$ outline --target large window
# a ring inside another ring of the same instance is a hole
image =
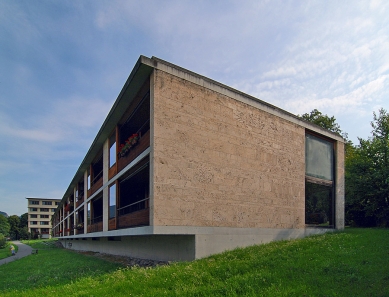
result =
[[[33,205],[39,205],[39,201],[31,200],[30,199],[30,204]]]
[[[305,199],[305,222],[308,226],[327,227],[334,227],[334,218],[335,214],[334,209],[334,143],[326,139],[317,137],[307,133],[306,138],[305,152],[306,168]]]
[[[42,205],[52,205],[52,202],[50,201],[42,201]]]

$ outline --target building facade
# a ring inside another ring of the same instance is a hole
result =
[[[26,198],[28,205],[28,232],[34,237],[47,238],[51,238],[52,224],[52,217],[55,211],[58,207],[60,203],[61,199],[37,198]]]
[[[160,59],[141,56],[135,66],[63,197],[53,219],[53,231],[67,249],[86,250],[160,260],[192,260],[230,249],[277,240],[295,238],[344,228],[344,140],[339,136],[301,119],[294,115],[258,99]]]

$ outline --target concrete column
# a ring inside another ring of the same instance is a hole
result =
[[[108,181],[109,161],[109,137],[105,142],[103,146],[103,184],[106,184]],[[108,203],[109,189],[110,188],[106,187],[103,190],[103,231],[108,231],[109,210]]]
[[[76,224],[76,214],[75,216],[76,212],[75,210],[76,208],[76,187],[74,187],[74,195],[73,193],[74,201],[74,209],[73,213],[74,211],[73,220],[73,226],[77,225]],[[72,232],[73,235],[76,235],[76,229],[73,229]]]
[[[87,205],[86,201],[88,197],[88,170],[86,170],[84,174],[84,198],[83,202],[84,208],[84,234],[88,233],[87,232]]]
[[[343,142],[337,141],[336,146],[335,155],[336,153],[335,172],[336,181],[335,186],[335,229],[344,229],[345,223],[345,180],[344,176],[345,172],[344,167],[344,163],[345,155],[344,157],[345,145]]]
[[[149,218],[150,226],[154,226],[154,125],[155,127],[154,119],[155,91],[154,93],[155,83],[156,69],[150,74],[150,154],[149,185],[149,209],[150,207]]]

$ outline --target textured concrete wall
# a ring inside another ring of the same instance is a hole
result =
[[[210,226],[264,228],[304,228],[305,134],[305,128],[206,88],[155,69],[153,78],[154,92],[152,106],[154,113],[153,124],[154,134],[152,142],[154,150],[153,175],[154,210],[153,225],[188,226]]]

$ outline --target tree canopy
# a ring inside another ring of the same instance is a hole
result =
[[[3,234],[4,236],[8,236],[10,230],[10,226],[8,222],[8,220],[5,216],[1,215],[0,216],[0,234]]]
[[[311,113],[306,113],[300,116],[303,119],[310,122],[315,124],[321,127],[337,134],[344,137],[343,133],[341,129],[334,116],[330,117],[328,115],[322,114],[319,110],[315,109],[310,112]]]
[[[354,224],[360,226],[389,226],[389,116],[386,110],[381,108],[378,113],[373,112],[372,130],[370,139],[365,140],[359,137],[359,145],[355,146],[352,153],[346,159],[346,191],[347,196],[346,205],[346,217]]]

